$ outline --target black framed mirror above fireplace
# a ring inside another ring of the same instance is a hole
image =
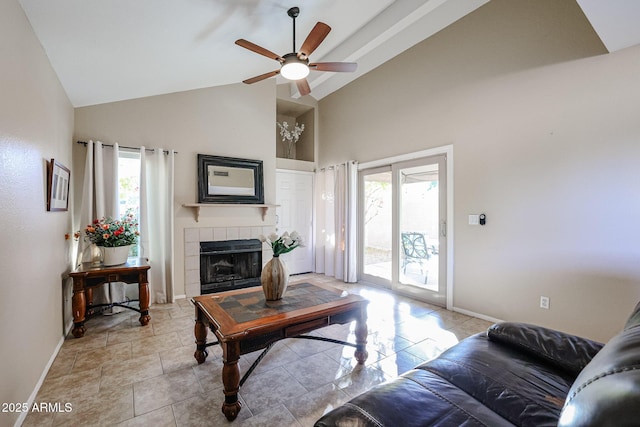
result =
[[[262,242],[257,239],[243,239],[241,240],[233,240],[200,242],[200,281],[201,295],[260,285],[260,276],[262,268]]]
[[[263,161],[255,160],[198,154],[198,203],[260,204],[264,204]]]

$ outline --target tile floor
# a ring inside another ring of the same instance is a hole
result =
[[[223,398],[221,350],[218,346],[209,347],[209,356],[204,364],[198,365],[193,356],[195,349],[193,330],[194,309],[188,298],[175,303],[151,306],[151,324],[142,328],[138,322],[139,313],[129,310],[110,316],[97,316],[86,322],[87,332],[81,339],[67,337],[36,398],[36,402],[71,404],[71,412],[45,413],[29,413],[23,426],[228,426],[311,426],[323,414],[370,388],[440,354],[444,350],[467,336],[486,330],[490,322],[453,312],[379,289],[356,284],[345,284],[320,275],[295,276],[295,281],[327,283],[368,298],[368,359],[364,366],[358,366],[353,357],[354,348],[320,341],[292,339],[279,341],[258,366],[240,390],[242,409],[234,423],[229,423],[221,412]],[[334,325],[315,331],[317,335],[354,342],[353,325]],[[260,353],[256,352],[240,358],[241,373],[247,369]]]

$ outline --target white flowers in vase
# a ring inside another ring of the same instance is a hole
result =
[[[285,120],[281,123],[277,122],[276,123],[280,130],[280,135],[284,144],[285,150],[285,156],[288,158],[292,158],[293,150],[294,146],[298,141],[301,135],[305,128],[304,124],[299,125],[296,121],[296,123],[292,130],[289,129],[289,125]]]
[[[266,237],[263,235],[259,236],[259,240],[264,243],[265,242],[269,244],[273,251],[274,257],[277,257],[282,254],[288,253],[298,247],[304,246],[303,243],[302,238],[295,230],[290,234],[286,231],[280,236],[276,233],[272,233]]]

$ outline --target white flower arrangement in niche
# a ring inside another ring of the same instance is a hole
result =
[[[285,150],[285,154],[286,158],[292,158],[293,150],[294,146],[298,141],[301,135],[305,128],[304,124],[299,125],[296,121],[296,123],[292,130],[289,129],[289,124],[285,121],[281,122],[283,123],[276,122],[280,130],[280,135],[284,144]]]

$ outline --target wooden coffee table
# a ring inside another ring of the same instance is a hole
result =
[[[283,299],[278,301],[266,301],[261,287],[255,287],[194,297],[196,321],[194,330],[196,341],[196,350],[194,356],[199,364],[204,363],[208,354],[206,347],[217,344],[221,345],[223,353],[223,366],[222,375],[225,399],[222,410],[228,420],[235,420],[242,406],[238,400],[238,392],[240,387],[273,344],[277,341],[286,338],[306,338],[332,342],[356,347],[355,358],[359,364],[363,364],[368,356],[366,349],[367,328],[366,323],[366,308],[368,301],[358,295],[349,294],[344,291],[323,285],[307,283],[291,284]],[[302,335],[314,330],[333,324],[343,324],[356,320],[355,332],[356,344],[320,337]],[[240,356],[261,349],[266,349],[241,380],[238,363]],[[207,325],[217,337],[217,342],[207,343]]]

